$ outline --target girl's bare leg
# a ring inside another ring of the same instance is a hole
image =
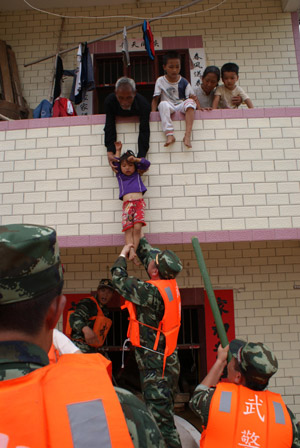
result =
[[[185,135],[183,141],[186,146],[190,148],[192,147],[191,142],[191,136],[192,128],[194,120],[194,109],[190,107],[186,110],[185,118],[186,124],[186,130]]]
[[[128,244],[134,244],[134,229],[132,226],[132,228],[125,230],[125,243]],[[131,248],[129,254],[129,260],[133,260],[136,256],[135,249],[133,248]]]
[[[135,255],[134,256],[133,261],[136,265],[140,265],[136,253],[137,247],[138,247],[141,236],[142,223],[135,223],[133,229],[133,237],[134,251]]]

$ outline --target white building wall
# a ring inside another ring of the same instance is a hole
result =
[[[152,23],[151,27],[155,37],[202,36],[206,55],[207,64],[221,65],[230,61],[236,62],[240,67],[240,84],[250,95],[256,107],[299,106],[300,92],[291,14],[282,12],[281,0],[259,0],[248,2],[241,0],[227,0],[217,8],[210,9],[218,3],[206,0],[181,13],[197,12],[197,14],[180,17],[171,17]],[[127,15],[141,18],[137,19],[120,18],[90,19],[77,18],[65,20],[62,31],[60,46],[59,41],[61,18],[30,10],[24,11],[2,12],[0,16],[0,39],[6,40],[7,44],[11,45],[16,54],[24,96],[33,109],[43,98],[49,98],[51,90],[54,65],[54,59],[24,68],[23,64],[57,52],[57,48],[64,49],[122,29],[138,22],[142,19],[160,15],[181,5],[181,2],[167,2],[144,2],[137,7],[133,4],[112,5],[105,7],[84,7],[76,9],[58,9],[55,13],[73,16],[116,16]],[[76,50],[63,56],[64,68],[73,69],[76,65]],[[140,27],[127,33],[129,37],[142,38],[142,33]],[[70,82],[66,82],[63,94],[68,96],[70,89]]]
[[[300,116],[273,118],[253,118],[196,120],[194,124],[192,149],[185,148],[182,142],[186,122],[182,120],[175,121],[175,134],[177,142],[167,149],[163,146],[165,139],[158,122],[151,122],[151,131],[149,157],[152,166],[143,178],[148,189],[145,195],[147,229],[150,233],[218,231],[265,229],[300,229],[300,165],[299,154],[300,132]],[[56,226],[60,236],[84,235],[112,235],[121,234],[121,217],[122,203],[118,198],[118,187],[116,178],[107,163],[106,149],[103,144],[103,124],[63,126],[64,119],[46,119],[46,123],[63,124],[56,127],[35,128],[37,120],[21,121],[20,125],[27,124],[27,129],[3,130],[0,134],[0,223],[29,222]],[[124,144],[123,149],[136,149],[137,133],[138,123],[119,123],[117,127],[118,137]],[[103,120],[103,116],[93,117],[94,122]],[[206,112],[209,116],[213,117],[214,112]]]

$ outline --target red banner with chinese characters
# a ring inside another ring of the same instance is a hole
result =
[[[205,320],[206,342],[207,368],[207,373],[214,363],[216,359],[217,353],[217,348],[220,342],[217,331],[216,326],[213,315],[207,295],[206,291],[204,291],[205,299]],[[235,338],[234,307],[233,294],[233,290],[215,290],[214,292],[219,308],[229,342]]]

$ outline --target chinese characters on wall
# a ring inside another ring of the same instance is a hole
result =
[[[218,335],[216,326],[207,295],[206,291],[204,291],[205,297],[205,319],[206,343],[207,365],[207,370],[208,372],[216,360],[217,350],[220,340]],[[234,311],[233,294],[233,290],[216,290],[215,293],[216,298],[220,312],[224,325],[227,336],[229,341],[235,338]]]
[[[201,78],[204,71],[206,67],[206,61],[204,48],[199,48],[197,49],[189,49],[189,53],[191,62],[191,67],[190,71],[191,77],[191,84],[194,90],[201,86]]]
[[[131,52],[137,51],[141,51],[145,50],[145,44],[143,39],[141,38],[131,38],[126,40],[128,40],[128,51]],[[163,38],[159,37],[154,39],[154,46],[155,50],[161,50],[163,49],[162,44],[162,39]],[[123,50],[123,39],[122,41],[121,39],[116,41],[116,51],[118,52],[122,52]]]

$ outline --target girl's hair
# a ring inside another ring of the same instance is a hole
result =
[[[128,150],[124,153],[123,153],[119,159],[119,161],[120,165],[123,160],[127,160],[130,156],[134,156],[135,158],[135,155],[133,151],[132,150]],[[135,167],[135,169],[137,169],[137,165],[138,164],[134,163]]]
[[[212,73],[216,75],[217,77],[218,83],[220,80],[220,71],[218,67],[214,66],[208,66],[204,71],[202,77],[202,79],[206,77],[209,73]]]

